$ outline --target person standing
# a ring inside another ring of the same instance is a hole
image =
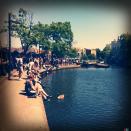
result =
[[[32,69],[34,64],[33,59],[30,59],[30,63],[29,61],[27,68],[28,66],[27,71],[27,75],[29,75],[29,73]]]
[[[23,72],[23,61],[22,57],[18,57],[20,58],[17,58],[17,68],[19,80],[21,80]]]

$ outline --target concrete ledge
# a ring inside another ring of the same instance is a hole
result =
[[[23,80],[19,81],[17,79],[19,78],[15,77],[12,77],[12,81],[11,79],[10,81],[6,79],[2,80],[0,88],[0,107],[1,105],[0,112],[0,123],[1,123],[0,127],[0,131],[49,131],[49,128],[46,115],[45,109],[42,98],[41,97],[33,98],[29,98],[24,94],[23,89],[24,91],[24,85],[26,76],[24,73],[24,77]]]
[[[29,98],[25,95],[23,91],[24,89],[26,77],[26,75],[24,72],[24,78],[20,81],[18,81],[18,77],[12,77],[12,80],[7,80],[7,78],[1,79],[0,82],[0,107],[1,105],[0,112],[0,121],[1,125],[0,127],[0,131],[49,131],[49,128],[47,119],[45,109],[42,98],[41,97],[33,98]],[[69,65],[67,66],[60,66],[57,70],[65,69],[78,68],[81,66],[79,65]],[[13,75],[13,76],[17,76],[17,72],[15,70],[15,72]],[[45,70],[44,69],[39,72],[45,72]]]
[[[53,69],[53,71],[62,70],[63,69],[67,69],[80,68],[82,66],[78,65],[65,65],[61,66],[59,68],[55,69]],[[39,71],[41,72],[39,73],[43,73],[47,70],[43,69]]]

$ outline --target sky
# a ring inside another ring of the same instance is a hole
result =
[[[69,21],[71,24],[72,31],[73,33],[74,39],[73,43],[74,47],[84,48],[88,48],[92,49],[97,48],[103,49],[107,43],[108,45],[112,40],[117,39],[117,37],[123,33],[126,33],[126,21],[127,19],[126,14],[123,9],[113,8],[109,8],[94,6],[77,6],[70,5],[62,6],[54,6],[50,5],[46,6],[37,6],[29,7],[23,6],[17,6],[10,8],[10,11],[16,13],[20,7],[32,13],[33,13],[33,22],[36,23],[39,21],[44,24],[49,24],[53,22],[57,22],[61,21],[62,22]]]

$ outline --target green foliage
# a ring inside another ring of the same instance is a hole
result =
[[[78,57],[78,53],[76,49],[75,48],[71,48],[69,51],[69,57],[74,58]]]
[[[59,42],[54,42],[52,45],[52,50],[53,54],[54,54],[59,58],[61,58],[67,55],[68,51],[67,45],[61,41],[57,41]]]
[[[82,59],[83,60],[95,60],[96,58],[94,54],[84,54],[83,52]]]
[[[83,54],[82,59],[83,60],[88,60],[88,56],[85,54]]]
[[[57,22],[59,23],[52,22],[52,24],[50,26],[50,34],[52,39],[56,41],[62,41],[68,45],[70,47],[72,46],[73,36],[73,32],[72,34],[70,22],[66,22],[62,23],[63,22]]]
[[[99,60],[103,60],[104,59],[103,52],[104,51],[101,51],[98,47],[96,50],[96,59]]]
[[[32,19],[33,19],[31,14],[30,14],[26,11],[24,9],[20,8],[18,14],[14,15],[13,13],[11,16],[11,23],[13,34],[14,35],[20,37],[21,41],[22,49],[23,47],[25,54],[28,49],[30,45],[35,43],[35,38],[32,32],[31,31],[32,23]]]
[[[121,35],[119,36],[121,37],[118,37],[117,41],[115,41],[111,42],[111,44],[107,46],[103,49],[104,57],[107,62],[108,63],[113,65],[122,66],[131,66],[131,54],[130,56],[131,52],[130,54],[131,50],[131,35],[129,34],[123,34]]]
[[[110,45],[108,43],[105,48],[103,50],[104,55],[106,56],[110,54],[111,50]]]
[[[73,37],[73,33],[71,29],[71,25],[70,22],[53,22],[49,25],[47,24],[43,24],[39,22],[38,23],[34,25],[32,21],[33,21],[33,15],[25,10],[21,8],[20,7],[18,14],[12,14],[11,17],[12,21],[11,23],[12,29],[12,35],[14,35],[20,37],[21,41],[22,48],[24,49],[25,55],[30,45],[39,45],[40,48],[44,50],[49,50],[53,51],[56,56],[59,57],[63,57],[71,53],[68,52],[71,52]],[[6,28],[2,28],[4,29],[0,31],[6,30]]]
[[[102,54],[102,56],[106,63],[108,63],[110,62],[108,62],[109,60],[109,59],[111,51],[111,45],[109,44],[107,44],[103,50],[101,54]]]
[[[41,48],[45,50],[50,50],[58,57],[65,57],[63,56],[68,55],[68,50],[70,50],[72,45],[73,35],[73,34],[71,30],[71,26],[69,22],[63,22],[65,23],[60,22],[56,23],[53,22],[49,25],[45,24],[45,25],[39,22],[39,23],[33,26],[32,29],[32,30],[35,35],[36,40],[37,38],[37,43],[39,43]]]
[[[87,55],[88,60],[95,60],[95,56],[92,54],[88,54],[90,55]]]

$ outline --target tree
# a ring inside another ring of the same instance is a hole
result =
[[[39,44],[40,48],[42,48],[42,49],[47,51],[51,49],[50,33],[50,29],[49,25],[45,24],[45,25],[39,22],[37,23],[39,24],[37,24],[32,27],[32,31],[36,40],[36,43]]]
[[[111,44],[107,45],[106,46],[103,50],[104,57],[107,62],[112,65],[122,66],[124,67],[131,66],[131,52],[130,54],[131,50],[131,35],[127,33],[128,34],[122,34],[118,37],[117,41],[112,41]]]
[[[82,60],[88,60],[88,56],[85,54],[82,55]]]
[[[78,55],[78,53],[76,49],[75,48],[71,48],[69,51],[69,55],[68,53],[69,57],[74,58],[76,58]]]
[[[71,49],[72,45],[73,38],[73,34],[71,30],[71,27],[70,22],[56,22],[58,23],[52,22],[50,25],[46,24],[45,25],[39,22],[37,23],[39,24],[37,24],[32,27],[32,31],[35,37],[37,42],[43,50],[50,50],[58,57],[63,57],[69,53],[67,52]]]
[[[54,42],[52,45],[52,51],[55,56],[59,58],[61,58],[65,57],[68,53],[68,48],[66,44],[61,41],[57,41],[59,42]]]
[[[36,40],[33,34],[31,29],[33,25],[32,21],[33,19],[33,15],[28,12],[25,10],[21,8],[20,8],[18,13],[18,17],[16,14],[15,18],[16,17],[15,21],[18,23],[14,24],[14,28],[15,34],[19,36],[21,40],[21,41],[22,49],[23,47],[25,53],[26,53],[28,49],[31,44],[37,44],[36,41]]]
[[[11,14],[11,35],[17,37],[19,37],[21,41],[21,45],[25,53],[26,53],[28,49],[31,44],[35,44],[36,40],[35,37],[34,37],[32,32],[31,29],[33,25],[32,19],[33,21],[33,15],[25,10],[21,8],[20,8],[18,12],[18,14]],[[7,23],[9,22],[5,21],[4,23],[5,23],[0,32],[0,33],[8,31],[8,27]]]
[[[55,42],[60,41],[64,42],[66,45],[67,43],[67,47],[68,45],[70,49],[72,47],[73,35],[71,28],[71,26],[70,22],[66,22],[62,23],[63,22],[57,22],[59,23],[52,22],[51,26],[50,24],[50,29],[51,33],[50,34],[50,38],[52,38]]]
[[[72,47],[73,39],[73,33],[71,29],[71,25],[70,22],[53,22],[49,25],[47,24],[43,24],[40,22],[34,25],[32,21],[33,21],[33,15],[25,10],[21,8],[20,7],[18,14],[12,14],[12,35],[14,35],[20,37],[21,41],[21,44],[25,54],[30,46],[31,45],[39,45],[40,48],[47,51],[51,50],[56,56],[60,57],[64,57],[67,55],[69,55],[69,53]],[[2,31],[5,30],[4,28]]]
[[[102,54],[104,57],[105,62],[109,63],[110,59],[110,56],[111,48],[110,44],[107,44],[105,48],[103,49]]]
[[[88,60],[95,60],[95,55],[94,54],[91,54],[87,55]]]
[[[96,59],[98,60],[102,60],[103,59],[103,55],[101,50],[98,48],[96,50]]]

